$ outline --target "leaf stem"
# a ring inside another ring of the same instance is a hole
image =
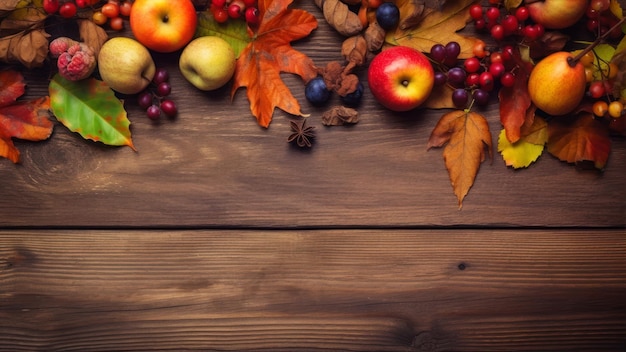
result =
[[[618,28],[626,22],[626,17],[624,17],[603,34],[595,39],[595,40],[573,58],[568,58],[568,62],[571,67],[574,67],[583,56],[605,40],[608,35],[614,30]]]

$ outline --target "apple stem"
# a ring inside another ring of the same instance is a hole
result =
[[[602,35],[598,37],[589,45],[585,48],[573,58],[572,57],[568,58],[568,62],[571,67],[574,67],[583,56],[605,40],[608,35],[614,30],[620,27],[626,21],[626,17],[624,17]]]

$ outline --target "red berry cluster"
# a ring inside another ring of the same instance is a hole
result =
[[[152,120],[158,120],[163,112],[168,117],[172,118],[176,116],[178,111],[175,102],[167,97],[171,94],[171,85],[169,81],[169,72],[163,68],[158,68],[156,71],[151,84],[142,92],[138,96],[138,103],[141,108],[145,110],[148,117]]]
[[[259,23],[259,12],[257,2],[257,0],[211,0],[210,10],[217,23],[224,23],[231,19],[235,20],[238,19],[244,20],[249,26],[254,27]]]
[[[108,22],[110,28],[117,31],[121,31],[124,27],[124,22],[123,18],[129,16],[132,8],[132,2],[128,0],[121,2],[117,0],[108,0],[108,2],[99,9],[94,11],[92,18],[93,22],[99,25],[104,25]]]
[[[64,18],[71,18],[75,16],[79,8],[83,8],[91,6],[98,2],[98,0],[71,0],[67,1],[53,0],[43,0],[42,6],[45,12],[52,15],[57,14]]]
[[[485,9],[479,4],[470,5],[469,12],[471,17],[477,30],[488,31],[495,40],[500,41],[512,36],[520,36],[529,41],[533,41],[539,38],[545,33],[545,29],[541,24],[533,23],[529,20],[529,11],[524,5],[511,10],[511,12],[503,11],[500,7],[500,2],[490,2],[490,6]]]
[[[620,20],[610,11],[610,0],[591,0],[587,8],[585,18],[586,16],[586,26],[589,31],[599,36],[603,35]],[[609,33],[609,38],[613,39],[620,38],[622,34],[621,28],[617,28]]]
[[[485,52],[484,43],[480,42],[474,50],[475,56],[462,61],[458,59],[460,48],[459,44],[453,41],[445,45],[439,44],[433,45],[430,51],[430,57],[435,67],[435,85],[447,85],[453,89],[452,102],[457,108],[464,108],[472,104],[483,106],[488,104],[492,92],[501,86],[511,87],[516,83],[515,71],[517,67],[514,58],[514,46],[505,46],[501,51]]]

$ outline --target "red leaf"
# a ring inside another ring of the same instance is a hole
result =
[[[22,95],[24,94],[25,90],[25,84],[22,76],[19,72],[12,70],[4,70],[0,72],[0,107],[5,106],[13,102]]]
[[[49,97],[47,96],[34,100],[15,103],[11,105],[0,107],[0,156],[8,158],[15,163],[19,162],[19,152],[14,145],[11,138],[17,138],[35,141],[45,140],[51,135],[53,128],[53,123],[50,121],[48,112],[50,105]]]
[[[273,111],[277,107],[292,115],[301,115],[300,105],[280,77],[281,71],[298,75],[306,82],[318,75],[312,60],[304,54],[292,48],[290,42],[306,37],[317,27],[317,21],[314,16],[304,10],[287,8],[293,0],[260,0],[258,4],[261,15],[261,20],[257,33],[253,35],[253,39],[242,52],[237,61],[233,87],[231,93],[231,98],[240,87],[246,87],[251,111],[261,126],[268,127],[272,119]]]
[[[532,125],[532,118],[534,118],[534,113],[529,113],[529,109],[531,102],[527,84],[532,65],[522,60],[519,51],[516,50],[514,55],[517,66],[515,84],[511,87],[501,87],[499,94],[499,99],[500,119],[506,133],[506,136],[510,143],[516,143],[521,137],[521,128],[525,123]]]
[[[595,167],[600,170],[605,167],[611,148],[611,143],[609,135],[609,128],[600,121],[595,119],[591,113],[584,112],[576,117],[572,117],[552,120],[548,126],[548,152],[563,161],[570,163],[581,163],[587,161],[593,162]]]

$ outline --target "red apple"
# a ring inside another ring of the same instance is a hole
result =
[[[546,28],[553,29],[560,29],[570,27],[583,17],[589,4],[589,0],[531,0],[526,2],[526,6],[529,10],[529,14],[533,21],[542,25]]]
[[[405,46],[395,46],[378,53],[371,62],[368,69],[368,82],[369,88],[376,100],[388,109],[395,111],[406,111],[414,109],[424,102],[431,93],[434,83],[434,70],[428,58],[418,50]]]
[[[182,48],[191,41],[195,33],[197,21],[197,16],[193,3],[189,0],[136,0],[133,4],[130,15],[130,24],[134,37],[141,43],[148,48],[158,52],[166,53],[175,51]]]

